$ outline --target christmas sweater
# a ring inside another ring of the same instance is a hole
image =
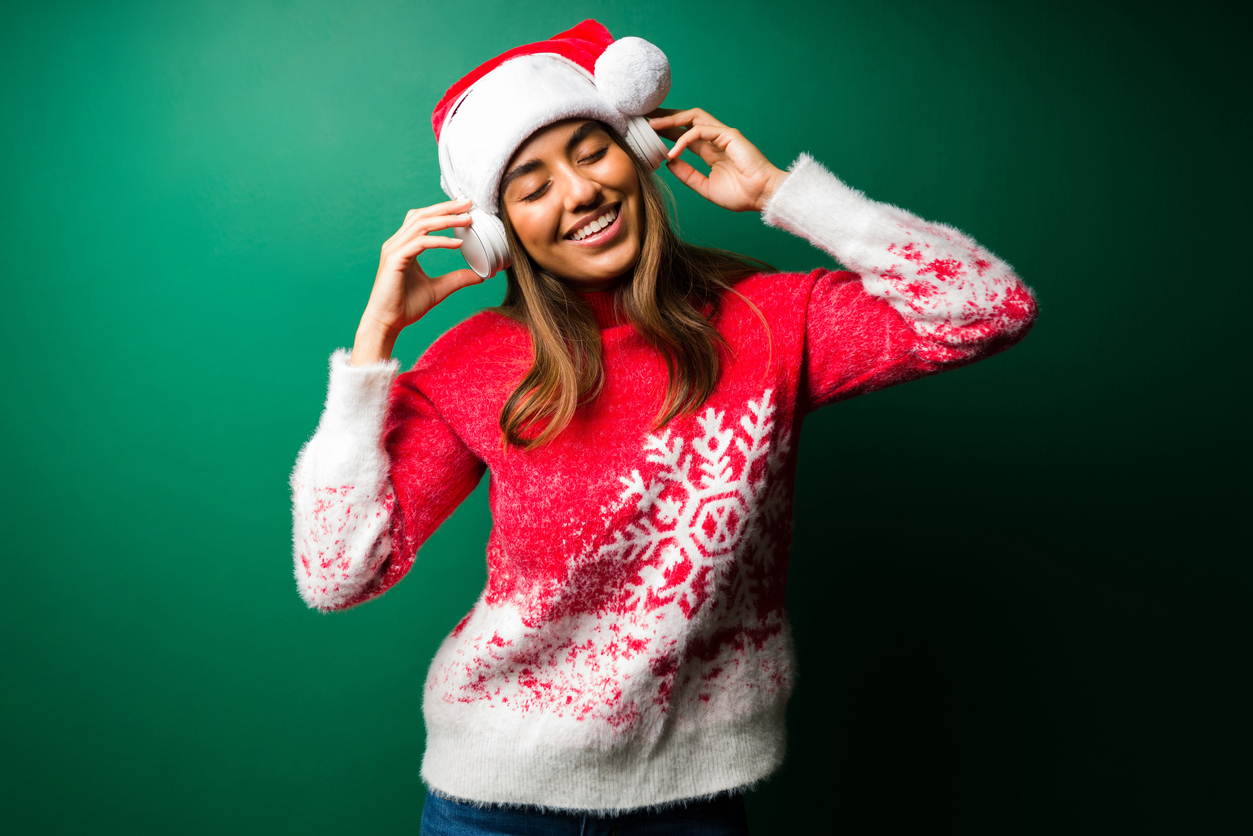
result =
[[[503,449],[498,421],[502,406],[533,361],[526,327],[493,311],[480,311],[444,334],[402,375],[395,359],[355,368],[342,348],[332,355],[326,407],[292,474],[295,578],[304,602],[324,612],[349,608],[383,594],[408,572],[421,545],[490,471],[489,502],[494,523],[486,549],[488,581],[474,607],[446,636],[430,666],[422,699],[427,741],[421,777],[434,792],[462,800],[602,811],[640,808],[750,785],[778,768],[785,750],[784,710],[795,676],[785,597],[798,433],[805,414],[830,403],[971,362],[1017,342],[1035,320],[1034,298],[1009,265],[956,229],[867,198],[802,153],[762,213],[764,222],[803,236],[850,269],[752,275],[706,312],[724,338],[717,386],[700,410],[654,427],[668,381],[665,362],[629,324],[615,319],[606,295],[586,294],[601,325],[605,387],[552,442],[533,450]]]

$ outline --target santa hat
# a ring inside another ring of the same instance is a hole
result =
[[[496,215],[499,184],[507,164],[519,146],[537,129],[567,118],[583,117],[602,120],[627,137],[632,116],[643,116],[658,107],[670,89],[670,69],[665,55],[655,45],[634,36],[615,40],[603,25],[590,19],[547,40],[514,48],[488,61],[458,81],[444,95],[433,112],[432,123],[439,147],[441,186],[449,198],[469,197],[480,211]]]

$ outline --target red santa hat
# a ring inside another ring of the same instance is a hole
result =
[[[509,159],[534,131],[563,119],[581,117],[602,120],[627,137],[631,117],[645,115],[660,105],[670,88],[670,71],[667,57],[655,45],[634,36],[615,40],[604,26],[591,18],[546,40],[513,48],[473,70],[448,89],[433,112],[432,124],[439,147],[441,186],[449,198],[470,197],[479,210],[496,215],[499,184]]]

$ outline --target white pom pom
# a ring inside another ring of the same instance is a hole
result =
[[[594,73],[598,90],[607,101],[622,113],[635,116],[647,114],[659,106],[664,100],[670,88],[670,67],[665,55],[656,45],[637,37],[624,37],[609,45],[597,60]]]

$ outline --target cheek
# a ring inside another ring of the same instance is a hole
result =
[[[552,212],[540,211],[539,207],[527,207],[523,209],[515,209],[510,215],[511,222],[519,239],[528,250],[550,243],[556,233],[556,228],[551,219]]]
[[[640,192],[638,174],[633,163],[628,156],[624,152],[621,156],[618,167],[617,176],[621,190],[638,196]]]
[[[624,153],[624,165],[617,178],[617,188],[629,197],[634,204],[635,210],[633,214],[633,218],[637,225],[642,224],[644,212],[644,198],[639,181],[639,176],[629,158],[626,158]]]

